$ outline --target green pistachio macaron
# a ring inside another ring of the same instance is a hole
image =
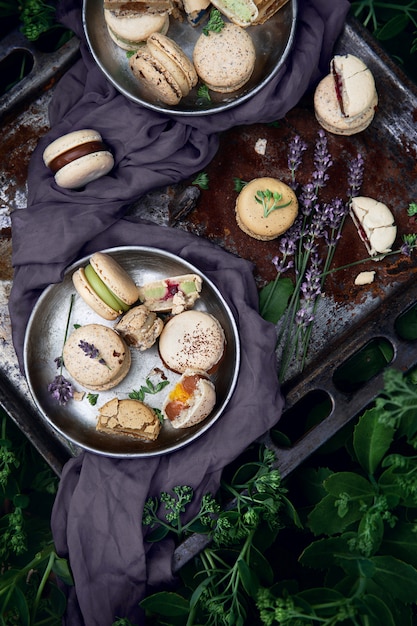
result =
[[[120,315],[126,312],[138,300],[139,294],[138,288],[133,280],[126,271],[113,257],[106,253],[96,252],[90,259],[90,263],[84,268],[80,268],[74,272],[72,278],[75,289],[89,307],[93,309],[98,315],[107,320],[114,320]]]

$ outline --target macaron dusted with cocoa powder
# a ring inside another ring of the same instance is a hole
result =
[[[243,232],[256,239],[266,241],[274,239],[288,230],[294,222],[298,214],[298,201],[295,193],[290,187],[278,179],[267,177],[255,178],[245,185],[236,200],[235,211],[237,223]]]
[[[127,272],[111,255],[96,251],[85,268],[81,267],[73,273],[72,278],[75,289],[88,306],[104,319],[113,320],[129,310],[132,305],[138,300],[139,292],[137,285]]]
[[[46,147],[43,153],[43,159],[46,166],[53,172],[56,183],[61,187],[71,189],[78,189],[95,180],[109,173],[114,166],[114,158],[109,148],[104,142],[100,133],[92,128],[74,131],[56,139]]]

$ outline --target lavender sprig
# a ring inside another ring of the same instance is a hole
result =
[[[69,400],[73,398],[73,388],[71,384],[61,373],[54,378],[53,382],[48,385],[48,391],[55,400],[61,405],[66,405]]]
[[[307,150],[307,144],[301,139],[299,135],[296,135],[291,141],[289,146],[288,163],[288,167],[290,171],[291,175],[291,179],[290,186],[294,189],[296,189],[298,185],[295,179],[295,172],[298,170],[302,163],[302,155],[305,150]]]
[[[62,350],[60,356],[54,359],[54,361],[60,370],[59,374],[55,376],[54,380],[48,385],[47,390],[55,400],[57,400],[60,405],[66,405],[74,395],[73,387],[70,381],[69,381],[63,376],[62,371],[64,363],[63,364]],[[69,323],[74,301],[74,295],[71,296],[70,304],[64,336],[63,346],[65,343],[68,335]]]
[[[86,356],[92,359],[97,359],[99,363],[105,366],[109,369],[112,368],[108,365],[103,357],[101,357],[99,350],[95,346],[81,339],[78,345]]]

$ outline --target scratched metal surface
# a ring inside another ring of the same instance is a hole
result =
[[[402,310],[415,302],[415,266],[409,262],[390,259],[378,265],[377,278],[373,285],[359,288],[353,286],[354,277],[363,267],[338,273],[328,283],[320,314],[321,322],[314,335],[310,362],[302,377],[293,376],[286,385],[287,402],[290,407],[310,389],[325,388],[336,407],[327,420],[296,445],[296,450],[279,450],[280,465],[285,475],[358,412],[381,387],[381,379],[377,378],[352,399],[339,396],[331,386],[331,374],[334,368],[378,331],[386,333],[395,346],[397,364],[406,369],[416,360],[416,347],[399,341],[392,332],[393,318]],[[263,175],[281,176],[285,173],[288,141],[297,132],[312,146],[319,128],[314,118],[310,94],[276,126],[256,125],[234,129],[222,135],[220,149],[207,170],[211,182],[209,190],[199,192],[186,181],[176,187],[155,191],[132,205],[131,212],[166,226],[184,229],[210,239],[234,253],[249,259],[254,263],[254,274],[259,287],[275,276],[271,260],[277,250],[277,242],[262,243],[249,238],[237,228],[234,218],[235,192],[233,188],[233,176],[246,180]],[[329,198],[340,195],[345,186],[347,158],[359,151],[364,155],[366,175],[362,193],[385,201],[394,212],[399,233],[415,230],[414,220],[406,217],[408,202],[415,201],[417,96],[416,89],[355,22],[349,22],[336,48],[336,52],[357,54],[373,70],[379,95],[379,107],[373,123],[364,133],[348,138],[327,135],[334,163],[329,183],[324,192]],[[25,207],[27,169],[30,155],[38,140],[48,129],[47,107],[54,90],[54,85],[26,101],[17,111],[9,110],[2,125],[0,191],[0,402],[58,474],[68,457],[79,452],[46,425],[36,410],[13,350],[7,305],[12,280],[10,214]],[[337,265],[364,257],[366,252],[351,223],[347,223],[335,260]],[[259,137],[267,140],[266,154],[262,155],[255,152],[254,145]],[[308,180],[312,169],[307,160],[301,176]],[[182,215],[176,216],[182,204],[184,190],[189,192]],[[177,566],[186,556],[186,546]]]

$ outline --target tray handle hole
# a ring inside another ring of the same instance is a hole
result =
[[[401,339],[409,341],[416,340],[417,338],[417,303],[415,303],[405,311],[399,315],[396,319],[394,323],[394,327],[397,334]]]
[[[306,433],[329,416],[332,411],[333,407],[332,399],[326,391],[317,389],[309,392],[299,400],[291,407],[284,411],[278,423],[278,427],[271,429],[270,436],[274,444],[282,448],[286,448],[290,447]]]
[[[344,392],[354,392],[360,389],[371,379],[382,371],[393,359],[395,353],[394,348],[390,341],[383,337],[377,337],[366,343],[363,347],[350,357],[336,369],[333,375],[333,383],[338,390]]]
[[[15,49],[3,59],[0,62],[0,95],[4,94],[11,89],[30,73],[34,64],[34,60],[32,54],[28,51],[24,49]]]

